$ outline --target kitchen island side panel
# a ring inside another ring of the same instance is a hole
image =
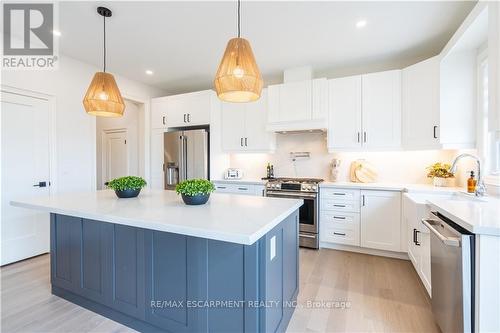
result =
[[[289,216],[254,244],[244,245],[108,223],[55,214],[51,215],[51,268],[53,293],[140,331],[189,332],[244,332],[285,331],[293,311],[291,304],[296,298],[298,290],[298,210]]]

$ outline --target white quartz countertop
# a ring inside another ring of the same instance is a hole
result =
[[[434,198],[430,196],[427,201],[432,210],[438,212],[470,232],[476,234],[482,234],[500,236],[500,199],[492,197],[463,199],[458,199],[455,197],[445,198],[447,197],[438,197]]]
[[[241,179],[223,179],[211,180],[215,183],[233,184],[250,185],[265,185],[267,181],[265,180],[259,179],[255,179],[243,178]]]
[[[72,193],[18,200],[14,200],[10,203],[15,206],[113,223],[143,228],[247,245],[251,245],[296,210],[304,203],[302,199],[286,199],[212,193],[208,204],[197,206],[187,206],[174,191],[152,190],[143,190],[137,198],[118,199],[112,189],[93,192],[79,193]]]
[[[319,187],[328,188],[352,188],[361,189],[384,190],[393,191],[416,192],[439,193],[451,193],[459,191],[464,189],[457,187],[436,187],[430,184],[415,184],[393,183],[384,183],[380,182],[368,183],[342,182],[322,182]]]

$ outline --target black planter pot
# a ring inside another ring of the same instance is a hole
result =
[[[186,205],[200,205],[205,204],[208,200],[210,196],[210,194],[206,194],[191,196],[181,194],[181,196],[183,200]]]
[[[119,190],[115,190],[116,195],[120,198],[130,198],[137,197],[139,194],[141,190],[140,188],[138,189],[131,189]]]

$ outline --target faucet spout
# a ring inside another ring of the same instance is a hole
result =
[[[481,163],[480,158],[476,156],[471,154],[465,153],[458,155],[453,161],[449,171],[452,173],[455,173],[457,168],[458,161],[459,161],[463,158],[467,157],[471,158],[475,160],[477,164],[477,171],[478,179],[476,188],[475,193],[476,196],[484,196],[485,192],[486,192],[486,188],[482,179],[481,172]]]

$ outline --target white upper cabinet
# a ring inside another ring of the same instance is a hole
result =
[[[268,87],[269,95],[268,107],[269,109],[267,120],[268,124],[267,129],[271,131],[287,131],[317,129],[325,129],[327,125],[327,79],[322,79],[308,80],[285,83]]]
[[[398,70],[363,75],[329,80],[328,147],[329,151],[342,150],[353,150],[366,149],[370,150],[399,148],[401,141],[401,78]]]
[[[401,221],[401,193],[388,191],[362,190],[361,193],[361,246],[363,247],[391,251],[400,251],[400,245],[401,239],[400,235]]]
[[[267,89],[263,89],[260,99],[254,102],[246,103],[222,103],[222,147],[224,151],[234,152],[235,151],[242,152],[246,151],[259,152],[266,152],[275,150],[275,137],[274,133],[266,131],[267,115]]]
[[[363,132],[362,138],[363,146],[367,148],[383,149],[390,148],[399,148],[401,143],[401,71],[398,70],[367,74],[362,76],[362,116]]]
[[[439,133],[439,68],[440,64],[439,57],[434,57],[424,61],[403,69],[402,74],[402,126],[403,124],[402,139],[403,147],[408,148],[422,149],[429,148],[438,148],[439,142],[438,131]]]
[[[362,130],[361,113],[361,76],[351,76],[351,77],[329,80],[329,105],[330,113],[328,125],[328,140],[330,149],[357,149],[361,148],[361,134]]]
[[[152,128],[166,128],[205,125],[209,125],[210,121],[211,99],[215,93],[211,90],[202,91],[152,99]]]

